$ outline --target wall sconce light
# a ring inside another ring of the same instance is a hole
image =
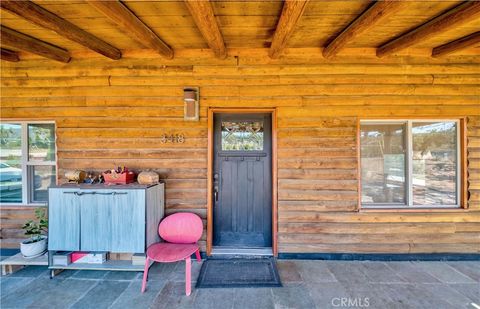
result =
[[[199,119],[199,88],[197,87],[187,87],[189,88],[184,88],[184,120],[189,121],[198,121]]]

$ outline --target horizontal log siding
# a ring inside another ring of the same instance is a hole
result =
[[[346,56],[327,61],[316,55],[288,53],[284,58],[272,60],[265,56],[267,52],[247,51],[223,60],[213,58],[206,52],[199,51],[168,61],[157,58],[110,60],[96,58],[76,59],[65,65],[38,59],[31,59],[14,64],[2,63],[2,93],[1,118],[56,120],[57,125],[58,173],[61,183],[66,169],[82,169],[99,172],[116,165],[125,165],[134,169],[151,169],[157,171],[166,182],[166,200],[167,214],[182,211],[192,211],[206,219],[207,129],[207,107],[278,107],[278,238],[279,252],[352,252],[361,253],[480,252],[480,69],[478,56],[459,56],[438,60],[417,56],[390,57],[386,59]],[[469,211],[409,213],[357,212],[358,196],[358,177],[356,127],[358,119],[364,117],[468,117]],[[20,210],[6,207],[1,210],[2,247],[17,247],[22,234],[21,224],[33,215],[30,209]],[[182,86],[201,86],[200,122],[183,122]],[[183,144],[162,144],[159,139],[163,133],[183,133],[186,138]],[[200,245],[205,251],[205,234]]]

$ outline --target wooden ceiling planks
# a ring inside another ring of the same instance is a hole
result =
[[[56,33],[80,44],[109,58],[116,60],[121,59],[121,52],[116,48],[80,28],[68,21],[52,13],[38,5],[30,1],[20,1],[2,0],[0,4],[1,7],[33,23],[56,32]]]
[[[433,35],[436,35],[446,30],[451,29],[457,25],[470,21],[479,17],[480,15],[480,1],[465,1],[454,8],[442,14],[398,37],[384,44],[377,49],[377,56],[381,57],[389,55],[413,45]]]
[[[216,17],[223,35],[225,43],[228,48],[261,48],[270,47],[272,38],[282,10],[283,3],[280,1],[272,1],[252,2],[246,1],[242,2],[236,1],[214,1],[212,3]]]
[[[13,47],[25,51],[29,52],[54,60],[61,62],[68,63],[71,58],[67,51],[57,46],[55,46],[32,37],[1,25],[0,30],[0,39],[2,46]]]
[[[323,46],[327,44],[329,39],[335,34],[340,32],[348,26],[354,19],[360,15],[371,5],[371,1],[367,0],[361,0],[357,1],[310,1],[287,46],[292,48],[299,47],[304,47]]]
[[[282,11],[283,2],[275,0],[267,1],[211,1],[214,15],[226,47],[234,49],[245,48],[267,48],[271,46],[272,39]],[[334,35],[340,33],[372,4],[372,0],[339,0],[319,1],[313,0],[308,3],[304,12],[288,41],[287,48],[308,47],[308,48],[326,46]],[[173,49],[203,49],[208,48],[206,41],[196,25],[184,1],[158,1],[124,0],[122,2],[146,25]],[[371,31],[364,32],[348,43],[347,48],[375,48],[428,21],[462,2],[458,0],[447,1],[408,1],[405,7],[375,25]],[[82,0],[65,1],[43,0],[33,0],[40,6],[123,51],[127,52],[145,49],[145,46],[133,39],[108,18]],[[82,55],[94,55],[84,46],[60,36],[53,31],[40,27],[0,8],[2,24],[17,31],[71,51],[76,58]],[[480,24],[480,19],[473,20],[416,43],[413,49],[407,49],[401,53],[414,53],[418,50],[426,50],[443,45],[478,31]],[[474,46],[462,52],[471,54],[478,50]]]
[[[208,48],[208,46],[196,25],[195,22],[183,1],[160,1],[156,2],[148,1],[124,1],[129,8],[156,33],[166,42],[175,49],[201,49]]]
[[[66,20],[73,23],[86,31],[119,49],[140,49],[144,47],[121,32],[114,24],[98,12],[96,17],[86,19],[82,17],[77,17],[70,15],[59,15],[58,11],[52,11],[48,6],[41,4],[44,8]],[[0,9],[1,17],[1,24],[41,40],[60,46],[70,51],[83,52],[89,51],[89,49],[82,45],[59,35],[55,32],[32,23],[4,9]]]
[[[302,47],[326,46],[333,35],[342,31],[358,16],[367,9],[372,1],[331,1],[325,2],[311,1],[308,6],[298,26],[289,43],[290,48]],[[388,17],[380,23],[376,24],[374,28],[366,34],[359,36],[347,46],[353,48],[377,47],[419,25],[424,23],[447,10],[463,2],[462,1],[407,1],[403,7],[393,15]],[[469,23],[458,25],[452,30],[418,43],[415,47],[424,48],[432,48],[473,32],[480,27],[480,19]]]
[[[457,39],[468,35],[479,30],[480,28],[480,18],[476,18],[463,24],[459,26],[448,29],[437,35],[430,36],[424,40],[414,45],[415,48],[433,48],[440,45],[443,45]]]
[[[368,31],[368,35],[359,35],[356,39],[348,46],[354,48],[377,47],[421,24],[425,23],[433,17],[439,15],[457,5],[463,1],[406,1],[402,8],[393,15],[388,17],[380,23],[376,24],[372,31]],[[439,44],[424,45],[424,42],[419,42],[418,47],[429,47],[431,48]],[[460,25],[455,29],[463,29],[464,25]],[[454,35],[450,37],[450,41],[458,37]],[[352,19],[362,13],[359,12],[353,16]],[[340,28],[337,33],[342,30]]]
[[[90,5],[109,18],[120,27],[130,36],[143,45],[157,51],[159,54],[168,59],[173,59],[174,54],[173,50],[146,25],[127,7],[119,1],[107,1],[86,0]]]
[[[274,15],[279,16],[282,10],[283,5],[282,1],[271,1],[267,0],[263,1],[230,1],[212,1],[212,5],[213,5],[216,16],[259,16]]]
[[[394,0],[390,0],[386,1],[381,1],[375,2],[363,13],[359,16],[347,27],[330,42],[323,50],[323,56],[326,58],[330,58],[334,56],[344,47],[350,42],[354,40],[355,38],[374,26],[387,17],[396,12],[402,7],[402,2]]]
[[[36,0],[34,1],[46,9],[65,19],[75,23],[76,25],[122,50],[129,49],[141,49],[145,48],[144,46],[133,39],[121,29],[109,18],[102,14],[83,0],[81,1],[73,1],[73,5],[69,3],[72,1],[40,1]],[[66,45],[62,45],[73,51],[74,47],[70,48]],[[77,45],[75,49],[80,50]]]

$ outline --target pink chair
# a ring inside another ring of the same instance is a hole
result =
[[[175,213],[162,220],[159,226],[159,235],[166,242],[153,244],[147,250],[147,254],[144,271],[142,286],[142,293],[145,291],[150,261],[166,263],[180,261],[185,259],[186,265],[185,287],[187,296],[191,294],[191,255],[195,253],[197,261],[201,261],[199,249],[197,242],[200,238],[203,232],[203,223],[199,216],[192,213]]]

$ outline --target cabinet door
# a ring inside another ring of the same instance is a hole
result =
[[[145,251],[145,190],[141,189],[136,190],[116,190],[115,201],[112,205],[111,220],[112,237],[111,248],[111,252],[119,252],[142,253]]]
[[[75,195],[76,190],[70,189],[50,188],[49,192],[48,217],[49,221],[48,236],[49,234],[48,245],[48,250],[71,251],[76,251],[80,249],[80,221],[79,196]]]
[[[111,247],[111,209],[114,203],[114,190],[82,190],[83,195],[79,196],[81,207],[80,205],[81,221],[81,251],[110,251]]]

